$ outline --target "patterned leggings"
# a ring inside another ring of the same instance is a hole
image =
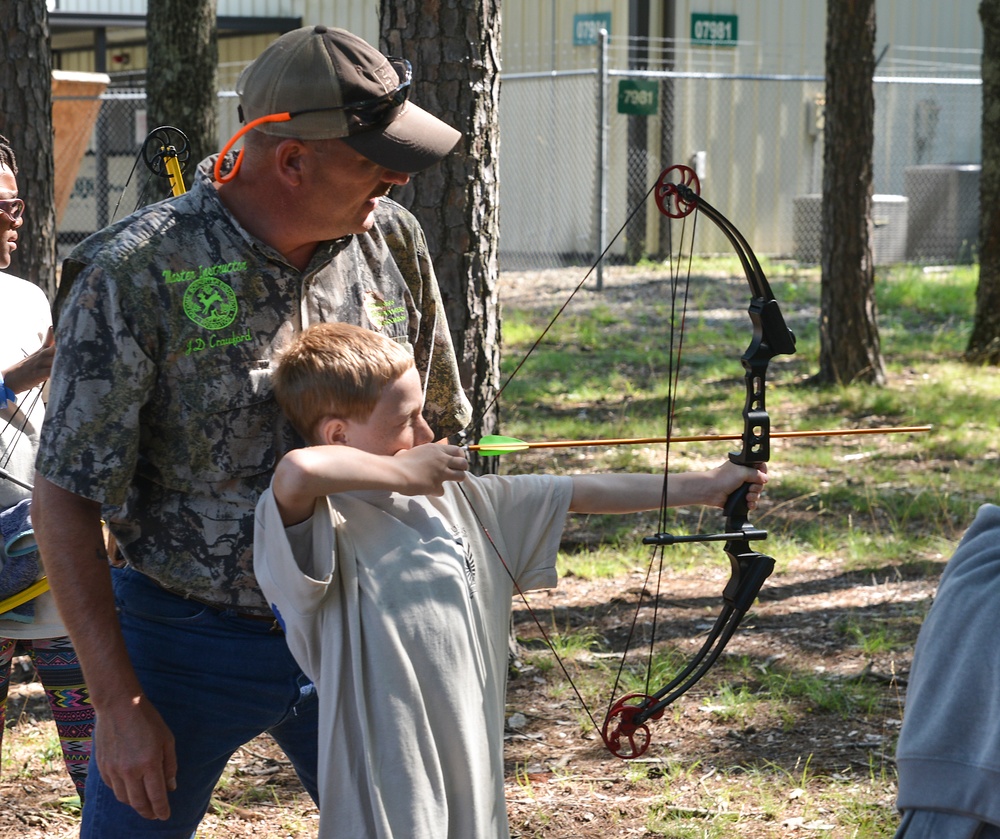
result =
[[[45,690],[57,728],[64,760],[70,776],[83,802],[85,783],[91,752],[95,713],[90,701],[80,665],[70,641],[66,636],[60,638],[18,641],[0,637],[0,747],[3,739],[6,705],[9,689],[12,659],[18,643],[28,653]]]

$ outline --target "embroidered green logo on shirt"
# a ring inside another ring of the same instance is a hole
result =
[[[234,321],[238,310],[238,304],[235,292],[228,284],[213,276],[204,274],[189,285],[185,291],[183,299],[184,312],[191,321],[207,329],[214,330],[224,329]]]

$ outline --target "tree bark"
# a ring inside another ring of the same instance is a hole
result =
[[[822,215],[820,352],[818,380],[825,383],[849,384],[855,382],[884,383],[885,376],[880,347],[874,291],[874,268],[871,244],[872,218],[872,155],[874,123],[874,99],[872,81],[874,72],[875,0],[827,0],[826,67],[826,107]]]
[[[18,245],[10,270],[15,274],[41,287],[52,301],[56,286],[56,250],[54,164],[54,141],[52,121],[52,69],[49,33],[45,0],[5,0],[0,37],[0,132],[10,140],[18,165],[17,182],[20,196],[25,202],[25,220],[19,232]]]
[[[982,161],[980,181],[979,276],[974,324],[966,352],[966,360],[979,363],[1000,364],[1000,215],[997,204],[1000,199],[1000,0],[983,0],[978,9],[983,28],[982,69]]]
[[[147,9],[148,67],[146,78],[147,104],[147,125],[149,130],[165,125],[176,127],[187,136],[189,143],[188,159],[184,174],[185,184],[189,186],[194,167],[204,158],[218,150],[216,123],[218,51],[216,32],[216,3],[212,0],[149,0]]]
[[[498,290],[499,269],[498,256],[499,219],[498,178],[500,63],[500,0],[441,0],[432,4],[421,0],[381,0],[382,50],[409,59],[414,67],[413,101],[455,127],[464,135],[457,148],[442,162],[415,176],[409,185],[393,192],[393,197],[411,209],[424,228],[440,286],[465,388],[473,405],[473,426],[469,429],[470,443],[495,429],[498,411],[494,401],[499,385],[501,326]],[[494,461],[486,458],[472,464],[478,472],[489,469]]]

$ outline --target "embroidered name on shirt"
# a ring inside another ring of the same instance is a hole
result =
[[[365,293],[364,306],[367,316],[375,327],[382,328],[408,320],[408,313],[405,306],[396,302],[378,299],[372,291]]]
[[[244,261],[219,264],[206,267],[199,266],[198,270],[172,271],[168,269],[162,272],[162,277],[167,284],[182,282],[191,282],[197,278],[218,276],[220,274],[232,273],[246,270],[248,264]]]
[[[207,341],[201,338],[189,339],[186,354],[190,355],[192,353],[204,350],[208,348],[213,348],[223,346],[230,346],[252,340],[251,332],[248,328],[243,334],[233,334],[227,337],[218,337],[214,335],[210,336]]]

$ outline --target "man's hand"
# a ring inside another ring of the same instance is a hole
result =
[[[119,801],[132,807],[144,818],[166,820],[170,814],[167,793],[175,790],[177,768],[173,735],[144,695],[131,698],[128,703],[98,712],[95,734],[95,752],[102,777]]]

